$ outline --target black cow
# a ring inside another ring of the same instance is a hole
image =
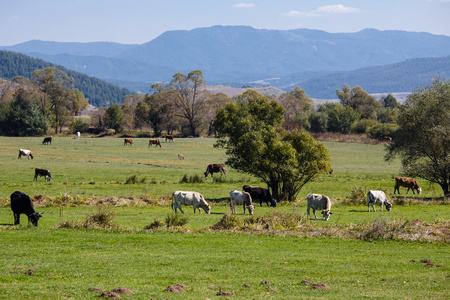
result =
[[[244,185],[243,188],[244,191],[249,193],[251,196],[253,200],[259,200],[261,208],[262,207],[262,203],[264,200],[269,208],[269,203],[270,201],[270,206],[275,207],[276,207],[276,200],[272,198],[272,196],[270,192],[267,188],[250,186],[251,185]]]
[[[42,143],[43,145],[45,145],[43,144],[48,145],[49,142],[51,146],[52,142],[52,138],[51,136],[49,137],[45,137]]]
[[[11,203],[11,208],[13,212],[14,216],[14,225],[20,224],[20,214],[24,214],[28,216],[28,220],[35,226],[37,227],[39,218],[43,216],[34,210],[33,203],[29,196],[24,193],[19,191],[16,191],[10,195]]]
[[[42,176],[44,177],[44,181],[51,181],[52,179],[52,177],[49,171],[44,169],[35,168],[35,175],[33,181],[37,181],[38,176]]]
[[[211,177],[213,177],[213,173],[218,173],[220,172],[222,177],[222,174],[224,174],[226,178],[225,164],[221,163],[222,164],[209,164],[207,167],[206,172],[204,172],[205,176],[206,179],[210,173],[211,175]]]

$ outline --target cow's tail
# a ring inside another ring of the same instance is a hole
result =
[[[374,198],[373,200],[373,196],[370,190],[369,192],[368,190],[367,195],[367,202],[369,203],[373,202]]]
[[[172,194],[172,198],[171,207],[173,211],[174,209],[174,194]]]

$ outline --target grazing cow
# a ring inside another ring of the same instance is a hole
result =
[[[81,136],[80,132],[78,132],[76,133],[77,139],[80,139],[80,134]]]
[[[23,149],[19,149],[19,152],[18,159],[21,159],[21,156],[26,156],[28,160],[31,157],[32,160],[34,158],[32,152],[29,150]]]
[[[51,181],[52,179],[52,177],[49,171],[44,169],[35,168],[35,175],[33,181],[37,181],[38,176],[43,176],[44,178],[45,176],[44,181]]]
[[[392,137],[388,136],[384,136],[383,140],[384,138],[384,140],[389,142],[392,141]]]
[[[133,142],[131,138],[125,138],[124,141],[124,146],[128,144],[133,145]]]
[[[230,204],[231,212],[236,215],[236,208],[235,210],[236,205],[243,205],[244,213],[245,216],[246,207],[247,207],[250,215],[253,215],[254,207],[252,204],[252,199],[249,193],[235,190],[231,190],[233,191],[230,191]]]
[[[323,220],[327,221],[332,213],[330,210],[331,208],[331,201],[329,197],[323,195],[317,194],[309,194],[307,197],[307,218],[309,218],[310,212],[310,208],[312,208],[315,219],[317,219],[316,212],[316,210],[322,210],[323,218]]]
[[[149,139],[149,142],[148,147],[151,147],[149,146],[155,145],[157,148],[158,144],[160,148],[162,147],[160,141],[157,139]]]
[[[48,145],[49,142],[51,146],[52,142],[52,136],[48,137],[45,137],[42,143],[43,145],[45,145],[43,144]]]
[[[11,208],[13,212],[14,216],[14,225],[20,225],[20,214],[24,214],[28,216],[29,223],[31,222],[34,226],[38,226],[38,219],[43,216],[39,213],[34,210],[34,206],[32,201],[29,196],[24,193],[19,191],[16,191],[10,195],[11,203]]]
[[[270,192],[267,188],[250,186],[251,185],[244,185],[243,188],[244,191],[249,193],[253,200],[259,200],[261,208],[262,207],[262,203],[264,200],[269,208],[269,201],[271,207],[276,207],[276,200],[272,198],[272,196]]]
[[[370,212],[370,205],[372,205],[373,210],[375,213],[375,206],[374,206],[376,202],[379,202],[381,207],[381,211],[383,212],[383,203],[386,207],[387,211],[391,211],[392,206],[389,202],[384,192],[383,191],[375,190],[369,190],[367,194],[368,208],[368,212]]]
[[[213,177],[213,173],[219,173],[220,171],[221,177],[223,173],[224,174],[226,178],[226,175],[225,164],[221,163],[222,164],[209,164],[207,167],[206,172],[204,172],[205,176],[206,179],[210,173],[212,178]]]
[[[178,159],[180,160],[184,160],[184,155],[180,153],[178,155]]]
[[[394,195],[396,191],[397,191],[399,195],[399,187],[406,187],[408,188],[406,194],[407,194],[410,189],[412,190],[413,194],[415,194],[414,190],[417,190],[417,192],[420,196],[422,190],[419,186],[417,182],[414,178],[400,177],[396,177],[395,180]]]
[[[210,214],[210,206],[201,194],[197,192],[183,191],[175,191],[172,195],[172,209],[174,209],[177,214],[177,206],[184,215],[184,213],[181,208],[181,205],[193,205],[194,211],[194,215],[197,208],[201,215],[200,207],[208,214]]]
[[[165,135],[165,141],[167,142],[168,139],[170,143],[170,141],[174,142],[174,139],[172,135]]]

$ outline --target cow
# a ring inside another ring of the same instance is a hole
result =
[[[249,193],[235,190],[231,190],[229,194],[230,194],[230,206],[232,214],[236,214],[236,208],[235,210],[236,205],[241,205],[243,206],[244,214],[245,215],[246,208],[248,208],[249,214],[253,216],[254,207],[252,204],[252,199]]]
[[[31,222],[34,226],[38,227],[38,220],[43,216],[39,213],[34,210],[34,206],[32,201],[29,196],[24,193],[19,191],[16,191],[10,195],[11,203],[11,208],[13,212],[14,216],[14,225],[20,225],[20,214],[24,214],[28,216],[29,223]]]
[[[331,201],[329,197],[323,195],[317,194],[309,194],[307,197],[307,218],[309,218],[310,212],[310,208],[312,208],[315,219],[317,219],[316,212],[316,210],[322,210],[323,218],[323,220],[328,221],[331,214],[332,214],[331,209]]]
[[[37,181],[38,176],[42,176],[44,177],[44,181],[51,181],[52,179],[52,177],[49,171],[44,169],[35,168],[35,175],[33,181]]]
[[[128,144],[133,145],[133,142],[131,138],[125,138],[124,141],[124,146]]]
[[[184,160],[184,155],[180,153],[178,155],[178,159],[180,160]]]
[[[383,203],[386,207],[387,211],[391,211],[392,204],[391,206],[391,204],[388,200],[384,192],[383,191],[375,190],[369,190],[367,194],[368,210],[369,213],[370,211],[370,205],[372,205],[373,211],[374,213],[375,211],[375,206],[374,206],[376,202],[379,202],[381,207],[381,211],[383,212]]]
[[[149,142],[148,147],[152,147],[150,146],[155,145],[157,148],[158,144],[160,148],[162,147],[161,144],[161,142],[157,139],[149,139]]]
[[[194,210],[194,214],[195,214],[197,207],[200,214],[201,213],[200,207],[208,214],[210,214],[210,206],[201,194],[197,192],[185,191],[175,191],[172,195],[172,209],[174,209],[177,214],[177,206],[184,215],[183,209],[182,211],[181,205],[193,205]]]
[[[204,172],[205,178],[207,178],[210,173],[211,175],[211,177],[213,177],[213,173],[219,173],[220,171],[221,177],[223,173],[224,174],[226,178],[226,175],[225,164],[222,163],[218,164],[209,164],[207,167],[206,172]]]
[[[165,135],[165,141],[167,142],[168,139],[170,143],[170,141],[174,142],[174,139],[172,135]]]
[[[49,142],[51,146],[52,142],[52,136],[48,137],[45,137],[42,143],[42,145],[48,145]]]
[[[76,134],[77,139],[80,139],[81,134],[82,133],[78,132]]]
[[[269,208],[269,202],[271,207],[276,207],[276,200],[272,198],[272,196],[270,192],[267,188],[250,186],[251,185],[244,185],[243,188],[244,191],[249,193],[253,200],[259,200],[261,208],[262,207],[262,203],[264,200]]]
[[[31,151],[29,150],[23,149],[19,149],[19,152],[18,159],[21,159],[21,156],[26,156],[28,160],[31,157],[32,160],[34,157]]]
[[[415,194],[414,190],[417,190],[417,192],[420,196],[422,190],[419,186],[416,180],[413,178],[401,177],[399,176],[395,178],[395,182],[394,193],[395,194],[396,190],[400,195],[399,191],[399,187],[406,187],[408,188],[406,194],[407,194],[410,189],[412,190],[413,194]]]

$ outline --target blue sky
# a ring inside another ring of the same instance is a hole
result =
[[[329,32],[356,32],[366,28],[373,28],[381,30],[400,30],[438,34],[450,36],[450,0],[325,0],[255,0],[251,1],[225,0],[60,0],[0,0],[0,46],[9,46],[35,39],[44,41],[75,42],[111,41],[127,44],[140,44],[150,41],[166,31],[173,30],[188,30],[216,25],[247,25],[259,29],[278,29],[283,30],[301,28],[317,29]]]

